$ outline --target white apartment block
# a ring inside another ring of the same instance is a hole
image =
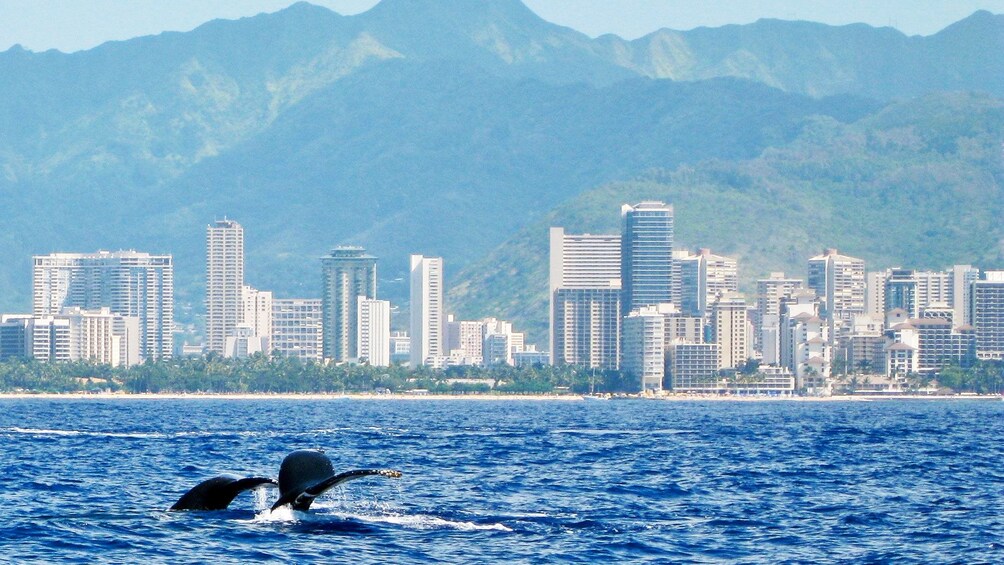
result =
[[[359,354],[358,361],[377,367],[385,367],[390,366],[390,301],[371,299],[359,295],[357,308],[359,321],[357,341]]]
[[[665,316],[655,307],[643,307],[630,313],[623,319],[623,357],[621,368],[626,374],[639,379],[642,391],[661,391],[665,370]]]
[[[445,335],[446,329],[443,298],[444,290],[443,258],[439,257],[425,257],[421,255],[411,255],[410,282],[410,361],[413,368],[424,365],[432,358],[445,358]]]
[[[685,253],[676,260],[679,265],[681,292],[680,308],[685,315],[705,317],[708,313],[711,305],[722,294],[738,291],[738,272],[736,260],[728,257],[712,254],[710,249],[702,248],[693,254]]]
[[[242,226],[234,221],[224,219],[207,226],[206,255],[206,351],[225,355],[227,337],[231,336],[241,322],[244,308],[243,298],[244,278],[244,232]]]
[[[108,308],[112,314],[139,319],[139,345],[140,359],[162,359],[172,357],[174,341],[174,299],[173,260],[170,255],[154,255],[130,250],[113,252],[101,251],[94,253],[57,253],[33,257],[33,315],[37,317],[58,315],[66,308],[79,308],[85,310]]]
[[[790,299],[795,292],[802,290],[804,282],[800,279],[788,278],[781,272],[772,272],[767,279],[761,279],[757,281],[756,305],[753,317],[754,334],[753,339],[753,349],[760,352],[763,364],[770,365],[777,365],[780,360],[780,326],[781,306],[783,301]]]
[[[970,299],[970,324],[975,328],[976,338],[976,354],[979,359],[992,360],[999,360],[1004,359],[1004,270],[998,271],[988,271],[984,273],[984,279],[971,282]]]
[[[746,303],[743,297],[737,293],[727,293],[717,298],[711,307],[712,317],[711,323],[714,343],[718,344],[720,357],[718,369],[738,368],[750,358],[749,337],[749,326]]]
[[[274,299],[273,304],[271,338],[270,345],[273,354],[298,358],[305,361],[321,362],[323,358],[322,301],[318,299],[295,299]]]
[[[717,392],[721,387],[721,379],[718,372],[719,358],[719,346],[714,343],[689,343],[681,341],[672,341],[667,348],[667,365],[672,389],[677,392]]]
[[[550,231],[549,266],[549,316],[551,363],[569,363],[569,356],[558,354],[559,350],[569,347],[567,343],[556,341],[559,333],[574,340],[577,335],[568,335],[567,330],[582,326],[579,321],[563,318],[566,313],[580,315],[584,312],[577,309],[568,310],[559,309],[557,295],[559,290],[621,289],[621,235],[566,234],[562,227],[551,227]],[[576,358],[603,356],[597,352],[572,356]],[[562,302],[567,304],[567,294]],[[622,315],[618,312],[617,319]]]
[[[864,260],[839,254],[836,249],[826,249],[822,255],[811,258],[808,262],[808,288],[814,290],[823,303],[823,309],[820,313],[830,324],[830,339],[835,340],[846,331],[848,332],[854,316],[865,313],[866,285]]]

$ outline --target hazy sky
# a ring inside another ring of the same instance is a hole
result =
[[[732,23],[749,23],[763,17],[817,21],[835,25],[862,22],[877,26],[893,26],[908,34],[930,35],[979,9],[1004,14],[1004,0],[523,0],[527,5],[546,20],[571,27],[592,36],[613,32],[631,40],[663,27],[683,30],[701,26],[719,26]],[[0,0],[0,52],[17,43],[36,52],[54,48],[67,52],[91,48],[103,42],[159,33],[166,30],[186,31],[214,18],[231,19],[279,10],[294,0]],[[310,0],[346,15],[362,12],[376,4],[376,0]],[[466,1],[476,5],[477,0],[439,0],[453,2]]]

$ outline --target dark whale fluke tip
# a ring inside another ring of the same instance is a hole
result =
[[[242,492],[264,485],[278,485],[274,479],[266,477],[254,477],[240,478],[233,475],[221,475],[207,480],[200,483],[183,495],[170,509],[171,511],[186,510],[225,510],[234,499]]]
[[[271,507],[273,511],[284,505],[290,505],[294,510],[303,511],[308,510],[314,499],[328,490],[344,482],[368,476],[380,476],[397,479],[403,475],[400,471],[388,469],[371,469],[353,470],[335,474],[330,458],[319,450],[299,450],[287,455],[280,466],[279,481],[280,499]]]

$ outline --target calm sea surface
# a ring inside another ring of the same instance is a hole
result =
[[[1004,401],[767,402],[543,401],[184,400],[0,399],[0,463],[5,481],[0,493],[0,560],[7,562],[241,562],[267,560],[302,562],[756,562],[1004,562]],[[323,447],[339,468],[392,467],[404,472],[403,479],[365,478],[325,494],[308,513],[268,512],[276,490],[244,493],[224,512],[166,512],[191,485],[222,472],[276,476],[281,459],[293,449]]]

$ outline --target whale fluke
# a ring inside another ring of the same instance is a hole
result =
[[[289,454],[282,462],[279,474],[280,499],[272,506],[272,511],[288,503],[294,510],[303,511],[308,510],[314,499],[330,489],[344,482],[368,476],[381,476],[395,478],[401,477],[400,471],[385,469],[372,469],[354,470],[335,474],[330,458],[321,451],[315,450],[300,450]]]
[[[264,485],[277,485],[276,481],[272,478],[262,477],[254,477],[240,478],[233,475],[220,475],[200,483],[183,495],[169,510],[175,511],[180,510],[224,510],[242,492]]]

